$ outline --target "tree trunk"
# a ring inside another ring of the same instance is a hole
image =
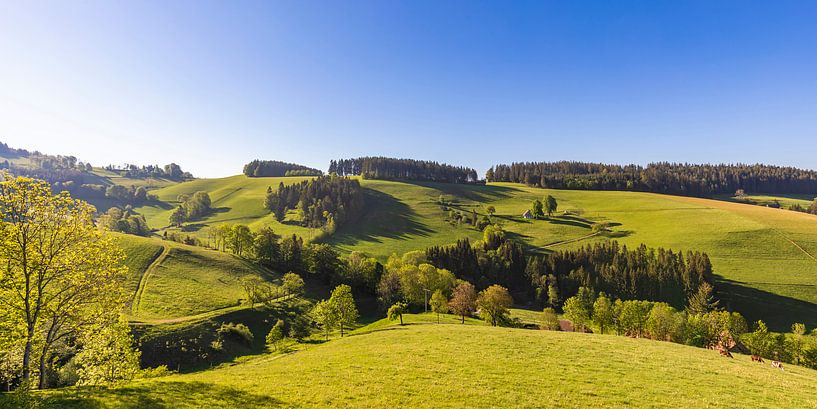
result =
[[[32,331],[30,331],[25,345],[23,359],[23,364],[22,373],[23,381],[30,381],[30,361],[32,346],[32,342],[31,340],[33,337]]]
[[[38,389],[46,389],[46,357],[48,349],[48,345],[46,343],[43,347],[39,361],[39,370],[40,372],[38,385]]]
[[[462,320],[461,318],[461,323],[464,324],[464,320],[465,316],[464,314],[461,316]]]

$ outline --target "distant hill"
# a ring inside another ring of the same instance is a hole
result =
[[[715,351],[662,342],[605,335],[538,331],[458,324],[452,316],[444,316],[444,324],[436,324],[430,315],[405,315],[406,327],[381,322],[348,336],[285,355],[264,355],[236,365],[194,373],[139,381],[108,389],[71,389],[52,393],[52,403],[68,408],[103,407],[268,407],[344,407],[363,402],[369,407],[495,408],[500,407],[721,407],[726,404],[741,407],[817,407],[817,371],[788,365],[783,372],[767,364],[752,363],[748,356],[736,355],[735,359],[723,358]]]

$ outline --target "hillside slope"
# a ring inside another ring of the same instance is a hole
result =
[[[388,327],[343,338],[287,355],[269,355],[224,368],[137,382],[121,387],[104,390],[72,390],[59,392],[54,401],[65,407],[89,408],[96,407],[343,407],[351,405],[373,407],[634,407],[815,407],[817,399],[812,392],[817,388],[817,371],[790,366],[784,371],[750,361],[749,356],[738,356],[734,359],[720,358],[716,352],[669,343],[613,336],[522,330],[472,325],[417,323],[412,316],[406,316],[411,325]]]
[[[720,282],[725,305],[739,310],[752,320],[761,318],[770,322],[775,329],[786,331],[792,322],[799,321],[817,327],[817,286],[813,283],[817,266],[817,216],[782,210],[724,201],[636,192],[557,190],[531,188],[518,184],[498,183],[485,186],[456,184],[361,180],[366,196],[366,214],[358,221],[341,227],[329,242],[344,251],[361,251],[383,260],[392,254],[452,243],[461,238],[480,239],[482,233],[468,225],[452,224],[438,201],[442,195],[452,208],[469,216],[473,210],[482,218],[490,204],[496,208],[493,220],[535,250],[546,251],[585,245],[594,241],[614,239],[631,246],[643,244],[677,250],[699,250],[709,253]],[[138,208],[153,228],[165,228],[177,194],[203,190],[209,192],[215,209],[213,213],[186,226],[184,231],[206,241],[207,227],[225,223],[245,223],[256,229],[268,225],[281,235],[296,233],[310,240],[317,230],[300,227],[292,214],[281,224],[262,206],[266,187],[299,182],[305,178],[250,178],[240,175],[218,179],[203,179],[168,186],[154,191],[165,203],[161,206]],[[527,220],[521,217],[532,201],[549,194],[555,196],[559,203],[558,213],[549,220]],[[600,220],[613,225],[611,234],[592,236],[591,224]]]
[[[130,268],[126,287],[131,294],[130,319],[136,322],[163,322],[182,319],[217,310],[241,306],[241,300],[246,298],[241,282],[243,276],[254,275],[269,281],[275,281],[279,276],[229,254],[159,239],[112,233],[126,252],[125,264]]]

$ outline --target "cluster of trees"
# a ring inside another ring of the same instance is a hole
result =
[[[581,286],[590,287],[618,298],[627,299],[662,301],[681,308],[688,297],[705,284],[711,286],[713,281],[712,266],[707,254],[700,252],[675,252],[661,248],[655,249],[641,245],[633,250],[614,241],[597,243],[573,250],[565,250],[541,256],[532,256],[529,260],[526,270],[538,300],[557,305],[559,298],[552,300],[548,294],[555,292],[566,298],[576,293]]]
[[[395,254],[389,257],[382,275],[377,286],[378,297],[383,306],[388,306],[399,301],[403,301],[410,305],[419,306],[426,306],[430,296],[438,291],[448,298],[458,281],[451,271],[444,269],[438,268],[428,263],[422,251],[413,251],[405,254],[401,257]]]
[[[747,323],[739,313],[718,310],[705,293],[700,297],[690,297],[690,302],[686,309],[677,309],[666,303],[641,300],[628,300],[614,299],[602,292],[598,294],[588,287],[581,287],[575,296],[568,298],[563,305],[564,317],[572,322],[575,331],[586,331],[593,330],[599,333],[612,333],[619,335],[673,342],[701,347],[714,348],[718,347],[731,348],[747,330]],[[554,328],[553,309],[547,308],[542,316],[547,319],[542,324],[544,329],[558,329],[558,323]]]
[[[73,156],[51,155],[43,154],[37,151],[31,152],[21,149],[13,149],[2,143],[0,147],[0,156],[23,157],[28,158],[28,163],[24,165],[16,165],[6,160],[0,162],[0,170],[7,170],[15,175],[44,180],[50,183],[65,182],[70,181],[78,185],[91,181],[92,177],[90,173],[93,169],[89,163],[84,163]]]
[[[461,316],[461,322],[464,323],[466,317],[472,316],[478,311],[481,318],[495,326],[512,324],[509,318],[510,308],[513,304],[513,299],[508,290],[500,285],[492,285],[477,294],[475,287],[467,281],[458,280],[448,296],[442,289],[436,289],[429,300],[423,301],[431,306],[432,312],[436,313],[438,322],[440,314],[451,313]],[[403,315],[409,311],[409,301],[404,300],[395,302],[388,310],[387,315],[390,320],[400,320],[400,324],[403,325]]]
[[[581,286],[591,287],[623,299],[645,299],[666,302],[676,306],[682,306],[689,295],[695,292],[705,283],[712,284],[712,264],[705,253],[695,252],[682,253],[663,249],[648,249],[644,244],[632,250],[615,242],[603,242],[573,250],[567,250],[541,255],[527,255],[522,245],[506,237],[505,233],[498,225],[489,225],[483,232],[483,240],[473,244],[467,239],[460,240],[454,245],[429,247],[425,253],[427,260],[435,266],[449,270],[458,277],[474,283],[481,289],[493,284],[498,284],[507,288],[519,299],[557,306],[565,299],[575,294]]]
[[[636,165],[617,165],[562,161],[558,162],[538,162],[514,163],[510,165],[497,165],[486,172],[486,179],[490,182],[516,182],[545,188],[603,190],[631,190],[694,196],[707,196],[717,194],[732,193],[740,189],[751,192],[812,194],[817,192],[817,171],[758,164],[751,165],[741,164],[706,164],[654,163],[644,167]]]
[[[174,163],[170,163],[162,167],[155,165],[147,165],[140,166],[132,164],[125,164],[121,167],[113,165],[108,165],[104,168],[109,171],[118,173],[123,176],[130,178],[140,179],[149,178],[160,178],[174,180],[182,180],[193,179],[193,174],[182,170],[180,166]]]
[[[191,195],[185,194],[180,194],[176,200],[181,204],[171,213],[170,220],[171,225],[180,226],[186,221],[194,220],[203,216],[211,211],[211,200],[208,193],[203,191],[198,191]]]
[[[527,256],[525,250],[521,244],[506,237],[505,232],[497,225],[489,225],[483,231],[483,240],[472,244],[468,238],[460,240],[454,245],[429,247],[425,252],[425,258],[433,265],[453,272],[456,277],[473,283],[479,288],[486,288],[494,283],[507,288],[521,299],[531,300],[527,295],[532,292],[531,280],[526,276]]]
[[[126,206],[124,210],[118,207],[112,207],[98,218],[97,222],[98,226],[112,231],[143,236],[150,234],[150,230],[143,215],[135,214],[130,206]]]
[[[245,165],[242,172],[249,177],[270,177],[293,176],[320,176],[324,173],[317,169],[311,168],[298,164],[267,160],[253,160]]]
[[[565,318],[571,321],[575,330],[580,331],[592,330],[599,333],[606,333],[680,343],[699,347],[729,349],[740,343],[752,354],[766,358],[817,368],[817,329],[809,333],[803,324],[796,323],[789,334],[770,332],[763,321],[758,321],[753,332],[748,332],[747,322],[739,313],[725,311],[717,308],[717,304],[712,298],[709,287],[704,286],[690,297],[685,309],[680,310],[662,302],[613,299],[603,293],[596,294],[591,288],[581,287],[576,295],[566,300],[563,309]],[[542,329],[559,330],[560,326],[554,309],[549,307],[543,311]]]
[[[88,183],[79,184],[72,180],[57,182],[52,183],[52,189],[55,193],[63,191],[67,191],[73,196],[82,198],[84,200],[105,199],[109,199],[116,202],[121,205],[137,205],[158,200],[155,195],[148,193],[148,190],[143,186],[138,186],[108,185]]]
[[[741,340],[751,353],[763,357],[817,369],[817,329],[808,332],[804,324],[800,323],[793,324],[789,333],[771,333],[763,321],[757,321],[753,332],[743,335]]]
[[[329,299],[320,301],[315,305],[310,314],[311,316],[323,330],[327,339],[331,331],[336,328],[340,330],[341,337],[343,337],[346,330],[355,324],[359,316],[358,310],[353,295],[351,287],[342,283],[333,290]]]
[[[84,202],[73,199],[66,191],[54,196],[47,182],[18,177],[3,176],[0,180],[0,309],[0,381],[7,389],[35,387],[44,388],[57,385],[110,383],[134,376],[138,370],[138,352],[133,349],[133,341],[128,328],[119,318],[127,296],[121,284],[126,277],[126,268],[121,266],[125,254],[92,223],[94,208]]]
[[[269,226],[255,232],[244,225],[235,225],[223,224],[212,227],[208,232],[208,244],[218,250],[231,252],[240,257],[253,261],[264,267],[275,270],[311,274],[330,284],[346,284],[373,294],[383,272],[383,265],[373,258],[359,252],[351,252],[345,259],[330,245],[318,243],[304,243],[303,239],[295,235],[280,238]]]
[[[144,186],[133,186],[127,187],[120,185],[110,185],[105,190],[105,197],[119,201],[123,203],[138,204],[157,200],[156,196],[149,194]]]
[[[530,211],[533,217],[538,219],[544,217],[546,212],[548,218],[552,216],[552,214],[556,212],[558,208],[558,203],[556,199],[552,195],[548,195],[542,200],[537,199],[532,202]]]
[[[288,210],[295,209],[299,210],[302,216],[302,224],[307,227],[322,228],[331,235],[337,227],[360,216],[364,206],[364,197],[362,188],[357,180],[332,175],[324,176],[285,186],[282,181],[275,192],[269,187],[265,200],[265,207],[273,212],[277,220],[282,221],[286,215]]]
[[[0,156],[9,157],[26,157],[30,155],[30,152],[24,149],[18,149],[12,148],[6,143],[0,141]]]
[[[401,159],[382,157],[359,157],[361,158],[330,160],[329,172],[344,176],[360,175],[367,179],[408,180],[457,183],[478,183],[478,176],[475,170],[471,168],[454,166],[431,161],[427,161],[408,159]]]
[[[272,303],[283,297],[297,297],[303,294],[305,287],[305,283],[301,276],[293,272],[289,272],[282,277],[281,286],[276,286],[269,282],[257,276],[247,276],[242,281],[242,285],[247,297],[248,301],[253,308],[258,303],[262,303],[268,306]]]

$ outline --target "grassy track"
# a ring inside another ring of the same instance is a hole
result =
[[[378,322],[349,336],[287,355],[265,355],[237,365],[191,374],[140,381],[114,389],[73,389],[56,393],[55,402],[69,408],[116,407],[316,407],[485,407],[623,407],[627,406],[663,408],[692,407],[816,407],[817,371],[787,365],[785,372],[750,361],[749,357],[721,358],[716,352],[669,343],[604,335],[536,331],[456,324],[456,317],[446,316],[443,324],[432,323],[437,318],[407,315],[405,327]]]

